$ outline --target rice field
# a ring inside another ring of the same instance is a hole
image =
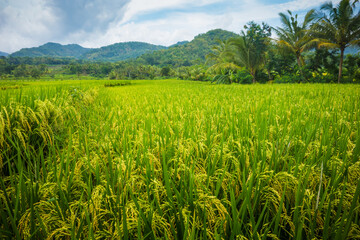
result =
[[[26,82],[7,88],[7,83],[0,83],[0,124],[0,239],[356,239],[360,238],[360,85],[321,85],[307,84],[285,85],[215,85],[208,83],[172,80],[115,82],[107,88],[102,81],[83,81]]]

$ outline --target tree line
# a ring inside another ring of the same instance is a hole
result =
[[[213,63],[212,68],[215,74],[213,81],[218,81],[231,83],[234,74],[238,68],[243,67],[249,72],[252,78],[252,82],[255,83],[258,71],[266,69],[271,80],[271,73],[275,70],[274,66],[276,55],[280,53],[278,57],[283,58],[288,54],[289,61],[291,57],[296,59],[298,81],[305,82],[310,80],[309,72],[315,75],[320,73],[320,78],[324,76],[334,75],[334,70],[330,66],[336,66],[334,52],[328,52],[327,49],[335,49],[340,51],[338,70],[337,82],[340,83],[343,73],[345,49],[351,46],[356,47],[360,46],[360,11],[356,13],[356,5],[357,1],[342,0],[339,4],[335,6],[330,2],[322,5],[320,11],[312,10],[308,11],[303,20],[304,21],[300,21],[297,14],[293,15],[291,11],[279,14],[283,26],[275,28],[270,27],[263,22],[262,26],[253,22],[248,23],[242,32],[240,37],[230,39],[219,43],[219,45],[214,47],[212,54],[208,55],[208,59]],[[354,69],[359,67],[359,60],[349,56],[347,59],[347,75],[356,80],[360,77],[359,71]],[[305,52],[316,48],[315,56],[305,58]],[[274,41],[270,38],[273,29],[278,37]],[[319,66],[315,60],[321,60],[324,64]],[[329,67],[328,61],[334,61]],[[281,70],[277,70],[276,73],[281,73]],[[308,60],[307,65],[304,59]]]
[[[112,63],[106,62],[93,62],[70,59],[56,59],[47,57],[29,58],[4,57],[0,58],[0,78],[54,78],[65,75],[71,75],[77,78],[84,76],[102,79],[147,79],[172,78],[206,81],[212,81],[218,83],[237,83],[274,82],[278,83],[301,82],[360,82],[360,53],[345,55],[345,51],[351,47],[355,48],[360,46],[360,11],[356,12],[358,1],[342,0],[337,6],[330,2],[322,5],[319,11],[313,9],[307,12],[303,19],[289,11],[279,14],[282,26],[274,28],[265,23],[259,24],[251,22],[244,26],[244,30],[238,35],[221,39],[206,53],[204,49],[197,46],[209,44],[209,39],[199,38],[187,44],[186,47],[178,46],[171,51],[159,51],[144,54],[136,59]],[[191,54],[186,54],[187,50]]]

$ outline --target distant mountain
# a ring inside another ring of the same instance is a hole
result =
[[[11,54],[10,56],[13,57],[45,57],[43,56],[50,57],[69,57],[78,58],[85,53],[91,50],[92,49],[87,48],[83,48],[82,46],[75,44],[62,45],[58,43],[52,43],[50,42],[38,47],[28,48],[24,48],[18,51]]]
[[[3,52],[1,52],[0,50],[0,56],[8,56],[10,54]]]
[[[181,41],[177,42],[177,43],[170,46],[170,47],[174,47],[180,45],[184,45],[190,42],[188,41]]]
[[[219,29],[218,29],[196,36],[191,42],[185,41],[179,42],[169,47],[168,47],[141,42],[129,42],[117,43],[99,48],[85,48],[76,44],[63,45],[58,43],[47,43],[38,47],[28,48],[24,48],[14,53],[10,54],[11,57],[41,57],[64,58],[72,58],[93,61],[109,61],[113,62],[118,61],[137,58],[145,64],[165,66],[165,65],[184,66],[188,66],[205,62],[205,57],[209,52],[218,39],[225,40],[229,38],[239,36],[235,33]]]
[[[63,57],[95,61],[116,61],[125,60],[131,58],[135,58],[145,53],[153,51],[162,49],[166,49],[166,47],[139,42],[125,42],[123,43],[118,43],[103,47],[91,49],[92,48],[85,48],[81,46],[76,44],[62,45],[58,43],[47,43],[43,45],[38,47],[28,48],[24,48],[10,55],[12,57],[44,57],[65,58]]]
[[[103,47],[91,50],[81,56],[80,58],[85,60],[100,61],[112,61],[112,62],[124,60],[138,57],[145,53],[150,52],[157,50],[165,49],[167,48],[163,46],[140,42],[125,42],[123,43],[118,43]]]
[[[219,29],[215,29],[203,34],[196,36],[192,41],[181,44],[175,44],[175,46],[170,47],[167,49],[144,54],[137,60],[142,61],[146,64],[164,66],[168,65],[177,66],[188,66],[196,64],[200,64],[205,62],[205,56],[210,53],[213,45],[217,44],[217,40],[225,40],[233,37],[237,37],[238,35],[232,32],[227,31]]]

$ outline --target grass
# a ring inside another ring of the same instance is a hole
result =
[[[20,89],[9,89],[1,95],[0,128],[1,167],[0,194],[0,238],[31,239],[200,239],[354,239],[360,236],[359,203],[360,153],[360,87],[356,85],[213,85],[206,83],[170,80],[160,81],[141,81],[118,88],[106,88],[103,81],[81,81],[28,82]]]
[[[110,87],[125,86],[133,84],[129,81],[110,81],[112,82],[107,82],[103,85],[106,87]]]
[[[21,87],[28,85],[24,83],[20,83],[9,81],[0,81],[0,90],[16,89],[23,88]]]

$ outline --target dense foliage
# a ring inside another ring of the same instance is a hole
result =
[[[218,39],[225,40],[237,36],[237,34],[219,29],[218,29],[207,32],[206,34],[201,34],[195,37],[191,42],[184,44],[180,44],[165,50],[155,52],[142,55],[137,61],[150,65],[155,65],[163,67],[169,65],[175,67],[186,66],[190,66],[200,64],[204,64],[206,55],[209,53],[213,45],[216,44]]]
[[[39,47],[27,48],[22,49],[16,52],[11,54],[12,57],[71,57],[78,58],[82,55],[91,50],[91,49],[81,47],[80,45],[75,44],[63,45],[56,43],[47,43]]]
[[[147,52],[151,52],[162,49],[166,49],[166,47],[139,42],[128,42],[124,43],[118,43],[97,49],[93,49],[81,56],[81,59],[96,61],[109,61],[114,62],[129,59],[135,58],[142,55]]]
[[[316,37],[316,41],[320,43],[319,46],[323,46],[329,48],[335,48],[340,50],[340,59],[338,79],[339,84],[341,80],[344,56],[345,49],[351,46],[360,46],[360,11],[356,12],[356,1],[352,2],[349,0],[343,0],[336,6],[334,6],[331,1],[323,5],[322,8],[325,12],[324,16],[315,24],[311,30],[312,34]]]
[[[159,46],[151,44],[139,42],[127,42],[123,43],[118,43],[103,47],[90,49],[91,48],[84,48],[79,45],[75,44],[63,45],[56,43],[48,43],[38,47],[29,48],[25,48],[11,54],[10,57],[14,58],[18,57],[35,58],[43,57],[52,58],[69,58],[73,60],[100,61],[108,62],[112,62],[134,58],[135,58],[147,52],[152,51],[163,49],[167,48],[163,46]]]
[[[274,29],[279,37],[277,42],[280,48],[285,48],[289,52],[295,55],[300,73],[303,81],[307,80],[306,79],[302,70],[304,60],[302,56],[303,52],[310,49],[313,45],[312,44],[313,42],[309,32],[309,25],[313,22],[316,17],[315,10],[311,10],[305,15],[303,23],[298,22],[298,15],[293,16],[292,12],[288,11],[289,16],[283,13],[279,13],[283,27],[279,27]]]
[[[360,14],[357,8],[358,1],[342,0],[338,5],[326,4],[318,11],[310,10],[302,19],[291,11],[279,14],[282,25],[274,29],[264,23],[260,25],[254,22],[249,22],[240,34],[218,29],[196,36],[191,42],[183,41],[167,48],[139,42],[119,43],[97,49],[82,49],[80,53],[75,50],[82,47],[75,45],[46,44],[38,48],[24,49],[23,52],[30,51],[42,57],[14,57],[16,54],[0,58],[0,78],[5,79],[23,78],[48,79],[67,78],[71,77],[79,79],[86,77],[109,79],[144,79],[173,78],[222,83],[244,83],[259,82],[282,83],[315,82],[327,83],[339,81],[346,83],[358,83],[360,79],[359,61],[360,57],[358,49],[360,36],[359,23]],[[276,39],[270,39],[272,29],[278,34]],[[44,51],[56,57],[43,56]],[[351,54],[346,54],[346,49],[350,50]],[[81,56],[76,59],[70,57]]]
[[[244,66],[249,72],[252,77],[252,82],[256,84],[256,79],[257,73],[262,67],[266,61],[266,53],[268,50],[269,42],[270,42],[269,38],[271,35],[271,28],[267,25],[263,23],[262,26],[253,22],[248,23],[250,24],[244,26],[246,32],[242,32],[240,37],[235,38],[231,39],[230,43],[232,47],[230,53],[232,62],[240,66]]]

